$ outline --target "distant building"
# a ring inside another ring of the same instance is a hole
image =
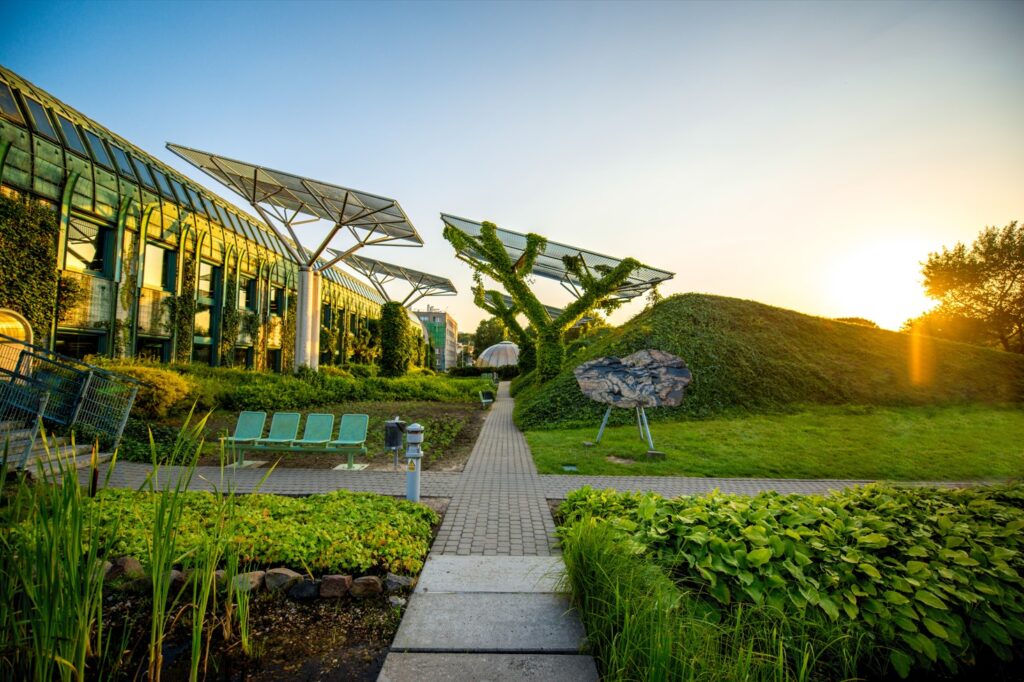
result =
[[[446,371],[451,368],[457,366],[458,354],[458,335],[457,324],[452,316],[429,305],[426,310],[414,312],[426,328],[431,343],[435,350],[435,369],[439,371]]]

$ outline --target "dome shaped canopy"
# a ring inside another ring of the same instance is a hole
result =
[[[494,368],[518,364],[519,350],[517,345],[510,341],[503,341],[485,349],[477,359],[475,363],[477,367],[490,367]]]

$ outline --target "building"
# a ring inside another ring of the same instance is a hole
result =
[[[70,356],[142,357],[272,369],[290,368],[294,344],[294,322],[290,319],[295,299],[297,269],[276,234],[268,226],[7,69],[0,67],[0,195],[8,199],[27,199],[52,211],[58,283],[53,285],[51,314],[31,332],[37,344]],[[339,269],[326,271],[322,287],[322,363],[343,362],[371,319],[378,319],[383,299],[371,287]],[[18,274],[0,271],[0,308],[23,314],[12,281]],[[5,248],[22,245],[10,238]]]
[[[428,306],[426,310],[415,312],[425,327],[435,353],[435,368],[439,371],[445,371],[457,366],[458,356],[458,336],[457,325],[453,317],[446,312]]]

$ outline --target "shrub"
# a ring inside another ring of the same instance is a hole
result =
[[[380,375],[388,377],[402,377],[406,372],[412,359],[413,343],[410,334],[410,324],[406,310],[400,302],[390,301],[381,305],[381,342]]]
[[[1024,653],[1024,504],[1024,488],[945,490],[868,486],[824,497],[764,493],[752,498],[716,494],[667,500],[653,494],[622,494],[585,488],[572,493],[560,509],[568,524],[564,537],[576,523],[605,522],[618,530],[634,552],[664,568],[681,586],[690,586],[705,596],[706,605],[726,615],[739,605],[765,606],[792,617],[837,624],[857,638],[866,638],[872,655],[861,675],[874,678],[890,668],[901,675],[940,668],[953,672],[976,661],[1009,660]]]
[[[343,369],[351,373],[352,376],[356,378],[363,378],[374,377],[378,375],[378,367],[375,365],[356,363],[349,363],[342,366]]]
[[[131,364],[109,366],[110,370],[136,379],[142,382],[139,386],[132,412],[134,416],[145,419],[152,419],[166,416],[170,409],[191,394],[196,385],[174,371],[157,367]]]
[[[429,548],[432,526],[438,522],[438,515],[426,506],[375,494],[340,492],[297,498],[258,494],[236,497],[238,526],[233,543],[242,563],[259,567],[286,566],[299,571],[335,572],[346,571],[363,572],[374,569],[414,574],[420,570]],[[93,504],[101,505],[101,525],[88,529],[86,535],[97,530],[102,534],[117,531],[111,545],[111,555],[145,556],[152,531],[150,520],[158,497],[148,493],[117,489],[106,489],[97,494]],[[178,546],[184,567],[188,567],[190,554],[199,548],[211,532],[215,519],[213,494],[202,492],[181,493],[183,507],[178,528]]]
[[[318,367],[320,372],[328,376],[344,378],[353,378],[353,373],[339,367],[328,365]]]

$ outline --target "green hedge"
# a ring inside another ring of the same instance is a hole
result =
[[[413,574],[418,573],[429,550],[432,526],[438,522],[437,514],[425,506],[374,494],[339,491],[328,494],[297,498],[258,494],[236,497],[236,518],[239,524],[235,540],[243,564],[264,568],[285,566],[301,572],[363,572],[374,569]],[[90,504],[102,503],[101,532],[118,532],[111,549],[113,555],[129,555],[144,559],[152,530],[153,506],[158,498],[150,493],[106,488]],[[179,527],[178,549],[184,557],[183,566],[188,567],[188,552],[201,547],[215,518],[213,493],[200,492],[183,493],[185,500]]]
[[[56,212],[40,204],[17,200],[0,194],[0,308],[10,308],[22,314],[31,325],[36,339],[40,341],[49,336],[58,290],[58,273],[55,269],[58,220]]]
[[[600,523],[615,528],[634,554],[663,568],[681,586],[693,588],[722,619],[742,604],[767,607],[790,617],[839,625],[857,641],[867,640],[871,654],[861,662],[863,676],[874,677],[894,670],[904,677],[912,671],[955,671],[983,660],[1020,660],[1024,643],[1024,487],[941,490],[868,486],[824,497],[764,493],[752,498],[719,494],[668,499],[652,494],[622,494],[585,488],[571,493],[560,509],[566,520],[563,537],[572,538],[572,528],[579,523]]]

